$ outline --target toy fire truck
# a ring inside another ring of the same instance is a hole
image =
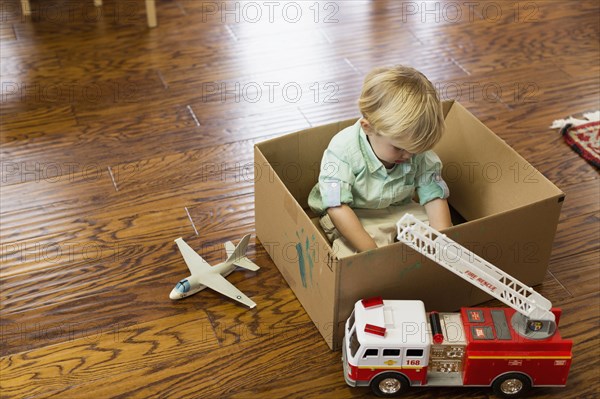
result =
[[[385,300],[374,298],[358,301],[346,324],[342,358],[346,382],[351,386],[369,386],[377,396],[386,397],[396,396],[412,387],[453,386],[491,386],[498,396],[506,398],[518,397],[534,386],[565,386],[572,359],[572,341],[561,338],[557,328],[561,312],[553,307],[546,298],[411,215],[405,215],[398,223],[398,239],[402,242],[503,302],[511,308],[462,308],[459,313],[426,312],[423,302],[416,300]]]

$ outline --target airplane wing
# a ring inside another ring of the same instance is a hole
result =
[[[239,290],[232,284],[219,274],[205,274],[199,278],[199,282],[204,285],[221,294],[237,301],[249,307],[249,308],[253,308],[257,305],[249,298]]]
[[[175,241],[190,271],[192,275],[199,274],[210,270],[211,266],[194,250],[181,238],[175,239]]]
[[[241,267],[252,271],[257,271],[260,267],[246,257],[243,257],[233,262],[235,266]]]

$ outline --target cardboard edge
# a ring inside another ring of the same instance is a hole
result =
[[[469,220],[454,226],[448,228],[442,231],[442,233],[450,232],[454,231],[455,228],[459,226],[467,225],[472,223],[476,223],[480,221],[485,221],[499,217],[506,214],[514,212],[514,209],[510,209],[490,215],[489,215],[473,220]],[[550,197],[541,200],[535,201],[521,207],[521,208],[530,207],[546,202],[550,200],[555,199],[558,203],[562,203],[567,195],[557,188],[560,193]]]
[[[337,334],[339,323],[340,323],[339,316],[340,300],[339,302],[340,295],[341,277],[343,273],[343,267],[340,267],[340,260],[335,256],[336,260],[335,265],[336,270],[334,270],[335,276],[335,280],[334,284],[335,288],[334,298],[336,299],[334,306],[332,333],[332,343],[330,347],[331,351],[336,351],[341,348],[342,343],[337,341],[338,334]],[[331,248],[330,244],[328,241],[329,248]]]
[[[254,144],[253,147],[258,147],[258,148],[270,145],[277,141],[292,135],[296,135],[303,131],[304,130],[299,130],[282,135],[263,140]]]
[[[312,222],[309,216],[300,205],[294,198],[290,190],[277,173],[273,173],[273,180],[284,189],[284,198],[290,199],[285,207],[285,211],[296,224],[300,223],[304,223],[312,226]],[[324,327],[318,325],[319,322],[314,320],[310,315],[303,302],[298,296],[294,288],[290,286],[292,292],[319,332],[324,338],[331,350],[334,350],[336,343],[336,338],[335,329],[332,329],[330,337],[326,337]],[[319,246],[326,250],[330,257],[335,259],[333,267],[339,270],[337,266],[340,262],[333,255],[332,247],[326,238],[319,234],[315,234]],[[340,280],[340,274],[333,269],[334,277],[333,283],[334,287],[334,296],[336,299],[339,292]],[[267,159],[260,146],[254,145],[255,159],[258,154],[262,159],[267,160]],[[332,312],[331,316],[336,324],[337,314]],[[337,299],[333,311],[337,311],[338,304]],[[267,248],[265,248],[272,260],[274,255],[268,252]],[[279,267],[276,266],[280,273]]]
[[[539,173],[539,174],[544,180],[548,184],[555,188],[557,192],[564,194],[564,192],[559,188],[551,181],[541,172],[529,162],[511,146],[496,133],[493,131],[478,118],[474,115],[459,102],[454,101],[448,110],[448,114],[453,111],[457,112],[456,109],[460,109],[460,112],[464,112],[469,115],[473,122],[476,123],[490,133],[490,139],[495,141],[498,144],[507,148],[507,149],[511,154],[513,156]]]

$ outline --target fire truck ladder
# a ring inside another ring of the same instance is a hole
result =
[[[526,321],[538,321],[550,324],[550,329],[555,328],[555,316],[551,311],[552,306],[550,301],[532,289],[467,249],[421,221],[410,214],[406,214],[397,223],[399,240],[472,284],[477,286],[485,292],[506,304],[524,316]]]

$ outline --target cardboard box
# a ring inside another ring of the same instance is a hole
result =
[[[357,121],[353,119],[305,130],[260,143],[255,146],[255,202],[256,234],[303,306],[331,348],[337,351],[341,346],[344,322],[350,314],[357,299],[381,295],[387,299],[421,299],[428,310],[453,311],[460,307],[478,304],[491,298],[475,287],[400,243],[339,259],[318,225],[318,219],[309,209],[307,203],[308,194],[317,180],[322,155],[331,138],[338,132]],[[455,226],[444,231],[449,237],[530,286],[542,282],[547,269],[564,194],[517,153],[457,102],[444,102],[444,110],[447,128],[444,137],[434,149],[444,163],[443,176],[450,189],[450,202]]]

